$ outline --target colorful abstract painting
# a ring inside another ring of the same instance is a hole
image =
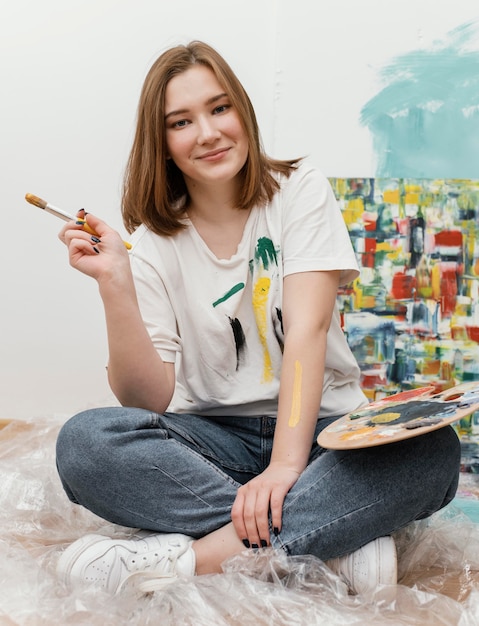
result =
[[[345,332],[350,346],[361,368],[363,388],[371,400],[404,390],[433,383],[446,388],[451,385],[479,379],[479,180],[408,179],[390,178],[331,178],[330,180],[344,216],[361,269],[360,278],[339,293],[339,303]]]
[[[345,332],[361,368],[363,388],[371,400],[404,390],[431,384],[445,388],[479,378],[479,22],[475,19],[457,26],[427,46],[418,39],[418,47],[390,59],[378,72],[379,91],[361,108],[359,122],[370,131],[376,166],[374,179],[331,179],[344,214],[361,267],[361,277],[339,296]]]

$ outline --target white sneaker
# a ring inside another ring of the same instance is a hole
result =
[[[122,540],[113,539],[100,535],[90,534],[76,541],[63,552],[57,563],[57,574],[68,586],[77,583],[95,585],[108,592],[117,593],[132,576],[140,576],[175,579],[178,575],[194,576],[196,561],[191,538],[181,534],[151,534],[145,537]]]
[[[345,580],[353,594],[369,594],[375,590],[378,585],[397,585],[397,556],[395,543],[392,537],[387,536],[379,538],[369,543],[352,553],[346,556],[329,560],[325,563],[331,570]]]

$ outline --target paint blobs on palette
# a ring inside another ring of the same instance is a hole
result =
[[[318,442],[322,447],[334,449],[362,448],[389,443],[416,436],[448,425],[474,412],[479,410],[479,382],[465,383],[439,393],[431,387],[423,388],[397,394],[373,403],[337,420],[325,428],[318,437]]]
[[[346,431],[343,426],[338,426],[336,430],[336,428],[330,428],[329,432],[333,433],[336,432],[340,433],[340,441],[354,441],[359,439],[363,439],[365,436],[369,436],[373,430],[373,426],[359,426],[359,424],[357,428],[348,428]]]
[[[393,422],[395,425],[399,424],[403,425],[415,420],[427,418],[434,415],[441,418],[455,413],[459,405],[459,401],[453,401],[452,404],[442,402],[438,402],[428,399],[423,401],[417,400],[413,400],[406,402],[394,403],[396,402],[388,403],[382,411],[375,408],[367,408],[361,412],[350,415],[350,420],[370,418],[368,425],[374,426],[382,424],[389,424]]]
[[[372,418],[371,422],[374,424],[388,423],[389,422],[397,420],[400,416],[400,413],[396,412],[386,412]]]
[[[416,420],[408,424],[404,424],[404,428],[412,430],[412,429],[433,425],[440,424],[442,420],[441,418],[427,418]]]

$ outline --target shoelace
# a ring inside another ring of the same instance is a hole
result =
[[[166,555],[155,551],[150,551],[143,554],[140,552],[130,556],[124,562],[128,571],[133,573],[139,571],[141,572],[145,569],[149,569],[154,567],[161,562],[165,567],[166,571],[160,573],[162,575],[171,576],[170,572],[174,569],[178,556],[171,556],[172,549],[168,548]]]
[[[143,555],[139,554],[132,555],[125,564],[130,573],[121,583],[116,592],[117,594],[121,591],[128,589],[144,594],[159,590],[178,579],[175,569],[176,562],[180,555],[174,555],[168,554],[165,556],[152,551]],[[157,563],[166,561],[166,571],[159,571],[152,569]],[[175,552],[168,548],[168,553]]]

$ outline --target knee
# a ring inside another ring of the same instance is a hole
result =
[[[415,441],[417,444],[416,454],[417,460],[417,465],[423,473],[434,477],[438,482],[445,481],[446,484],[454,483],[458,478],[460,470],[461,454],[461,448],[459,439],[455,431],[450,425],[420,436],[411,441]]]
[[[443,458],[445,457],[450,461],[449,470],[451,478],[451,481],[446,498],[445,504],[452,500],[458,487],[461,463],[461,455],[462,453],[460,440],[454,428],[450,426],[439,430],[443,431],[444,441],[444,453]]]
[[[71,478],[81,473],[81,469],[85,464],[90,463],[101,438],[99,419],[97,415],[97,410],[93,409],[76,415],[68,420],[59,431],[56,443],[56,461],[59,474],[64,483],[69,483]]]
[[[66,451],[70,452],[74,448],[82,448],[86,445],[89,445],[92,434],[97,429],[96,420],[97,409],[93,409],[78,414],[69,419],[60,429],[57,439],[57,454]]]
[[[442,451],[441,457],[445,463],[449,462],[451,467],[459,469],[461,457],[461,447],[459,438],[455,430],[450,426],[441,428],[434,432],[436,439],[435,445],[441,453]]]
[[[432,468],[432,472],[430,476],[431,494],[436,493],[438,500],[435,507],[428,514],[445,506],[451,502],[455,496],[459,482],[461,455],[461,447],[459,439],[454,429],[450,425],[432,432],[425,436],[425,440],[429,445],[429,450],[434,450],[434,453],[430,453],[433,461]],[[432,487],[435,483],[437,487],[436,492]],[[427,458],[425,454],[420,456],[422,459]]]

